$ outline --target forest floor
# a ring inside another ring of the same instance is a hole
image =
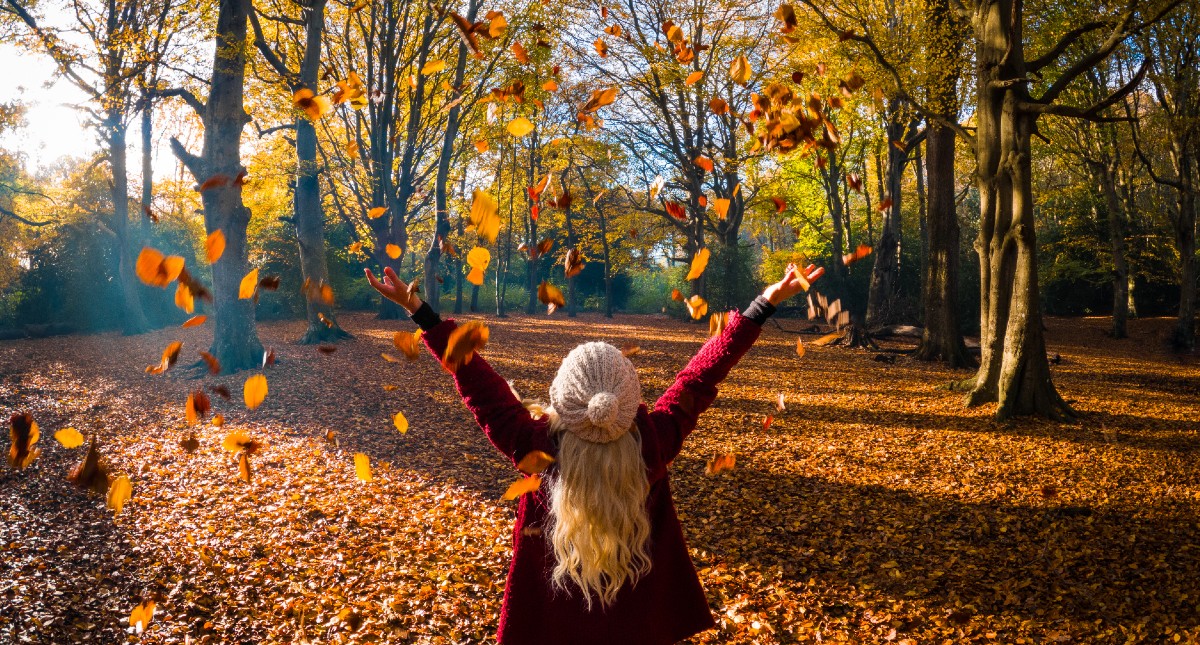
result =
[[[427,356],[414,363],[385,361],[393,331],[413,326],[360,313],[340,317],[355,337],[328,354],[293,342],[304,330],[299,322],[263,323],[259,334],[278,354],[264,405],[248,411],[240,400],[245,374],[201,378],[183,368],[212,339],[210,326],[165,329],[135,337],[105,334],[0,343],[0,413],[30,410],[41,427],[41,455],[27,470],[0,469],[0,643],[280,643],[307,642],[474,643],[493,639],[508,561],[515,503],[499,499],[517,474],[481,435],[440,366]],[[1056,385],[1081,415],[1081,423],[1065,425],[1033,420],[998,424],[986,408],[964,410],[961,394],[938,387],[969,375],[901,357],[893,364],[875,361],[875,352],[811,346],[798,358],[795,335],[770,326],[732,375],[671,468],[680,519],[718,626],[693,643],[784,643],[830,641],[864,643],[1055,643],[1196,642],[1200,635],[1200,368],[1165,351],[1168,320],[1132,320],[1130,340],[1108,339],[1105,319],[1050,319],[1047,335]],[[526,396],[543,398],[562,355],[582,340],[635,343],[645,399],[653,402],[706,338],[706,329],[663,317],[582,315],[573,321],[560,315],[493,319],[485,357]],[[131,476],[134,496],[115,519],[102,500],[65,480],[86,449],[64,449],[51,435],[67,425],[99,436],[111,473]],[[187,392],[219,383],[234,391],[233,401],[212,397],[225,427],[202,426],[196,453],[181,449]],[[265,442],[248,485],[221,440],[235,428]],[[141,598],[158,595],[161,602],[147,631],[132,636],[127,619]],[[143,372],[174,339],[185,342],[179,367],[158,377]],[[736,470],[707,477],[705,462],[724,452],[737,454]],[[375,479],[367,484],[356,479],[353,454],[369,455]],[[400,410],[412,425],[402,436],[391,422]],[[780,391],[788,410],[775,411]]]

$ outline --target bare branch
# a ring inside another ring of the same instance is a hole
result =
[[[279,58],[267,42],[263,34],[257,10],[249,11],[249,16],[255,37],[255,45],[270,66],[294,88],[299,85],[299,79]],[[303,25],[302,20],[298,24]]]
[[[0,217],[7,216],[27,225],[37,227],[45,226],[53,223],[53,220],[38,222],[27,219],[19,215],[14,212],[3,207],[0,207]]]
[[[1130,117],[1117,117],[1101,116],[1100,113],[1120,101],[1131,93],[1143,80],[1149,68],[1151,60],[1146,59],[1132,78],[1123,86],[1105,98],[1086,108],[1051,103],[1033,102],[1023,102],[1018,105],[1018,109],[1027,112],[1037,114],[1049,114],[1066,117],[1077,118],[1099,123],[1108,122],[1122,122],[1129,121]]]
[[[1027,67],[1030,72],[1036,72],[1053,62],[1073,44],[1079,40],[1082,36],[1093,31],[1106,27],[1110,23],[1098,21],[1085,24],[1067,33],[1045,54],[1027,63]]]
[[[181,87],[162,90],[154,90],[154,95],[162,98],[175,97],[180,97],[191,107],[202,120],[204,118],[206,107],[204,103],[189,90]]]

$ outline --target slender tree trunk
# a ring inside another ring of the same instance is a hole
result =
[[[1117,172],[1115,159],[1111,157],[1100,165],[1099,186],[1105,200],[1111,259],[1112,263],[1113,305],[1110,335],[1114,338],[1127,338],[1127,321],[1129,312],[1128,267],[1125,255],[1125,218],[1120,198],[1117,192]]]
[[[1174,343],[1177,348],[1184,351],[1193,351],[1196,347],[1195,323],[1197,282],[1196,259],[1197,246],[1196,241],[1197,207],[1195,189],[1192,185],[1190,164],[1183,166],[1179,176],[1185,187],[1179,193],[1179,211],[1176,234],[1177,246],[1180,256],[1180,301],[1176,326],[1174,333]]]
[[[847,276],[847,266],[841,262],[842,255],[846,252],[846,232],[847,225],[845,214],[845,202],[839,185],[842,180],[844,169],[842,165],[843,160],[837,155],[837,151],[833,151],[828,156],[828,162],[826,168],[818,170],[824,184],[827,202],[832,220],[833,230],[833,249],[831,266],[834,276],[840,279]]]
[[[923,324],[925,313],[924,306],[926,302],[925,283],[924,277],[928,274],[929,249],[928,212],[926,186],[925,182],[926,172],[926,163],[919,147],[914,152],[914,174],[918,207],[919,232],[920,240],[920,274],[922,278],[921,307],[919,314]]]
[[[929,247],[923,279],[924,309],[924,329],[921,341],[914,355],[919,360],[942,361],[954,368],[974,366],[974,361],[967,350],[961,334],[958,316],[959,254],[961,235],[956,210],[954,175],[955,134],[951,129],[930,123],[926,141],[928,177],[928,221]]]
[[[1036,116],[1019,110],[1018,103],[1028,100],[1025,84],[1004,82],[1027,77],[1020,31],[1023,20],[1017,0],[989,0],[976,18],[977,106],[976,179],[980,195],[980,230],[975,245],[981,260],[981,365],[967,399],[968,406],[997,401],[996,417],[1003,420],[1019,415],[1035,414],[1058,420],[1071,420],[1075,413],[1054,388],[1046,354],[1038,286],[1036,237],[1031,175],[1031,139]]]
[[[505,238],[506,237],[502,270],[497,272],[496,300],[497,312],[497,317],[506,317],[505,304],[509,268],[511,263],[514,220],[514,210],[516,178],[516,150],[514,145],[512,149],[512,167],[508,200],[508,219]],[[502,166],[504,160],[502,147],[500,162]],[[499,180],[497,185],[502,186]]]
[[[146,95],[141,114],[141,198],[142,215],[138,217],[142,239],[145,239],[149,231],[150,218],[149,214],[153,212],[153,168],[152,164],[153,136],[153,104],[150,97]]]
[[[527,300],[526,313],[530,315],[535,313],[537,306],[537,269],[538,259],[527,252],[526,257],[528,299]],[[530,147],[529,165],[527,171],[528,185],[533,186],[536,180],[536,170],[540,165],[540,159],[537,153],[537,133],[533,132]],[[537,242],[537,220],[532,215],[532,210],[536,203],[527,197],[528,214],[527,227],[527,244],[529,249],[536,248]]]
[[[243,203],[241,182],[231,182],[201,192],[207,232],[222,230],[226,238],[226,248],[220,260],[213,265],[214,337],[210,351],[221,364],[224,373],[261,366],[263,348],[256,331],[253,299],[238,299],[238,286],[249,267],[247,259],[247,227],[252,213]],[[189,154],[177,140],[172,139],[172,147],[199,183],[219,174],[234,179],[245,170],[240,161],[240,141],[243,128],[251,120],[243,105],[249,0],[221,0],[219,4],[213,70],[208,101],[204,117],[204,146],[200,157]]]
[[[126,130],[120,122],[121,114],[110,114],[108,131],[109,157],[112,174],[111,196],[113,208],[113,225],[118,253],[118,274],[123,296],[122,330],[126,335],[141,334],[149,328],[142,306],[138,289],[138,282],[133,265],[133,243],[129,223],[129,208]]]
[[[325,215],[320,194],[316,131],[313,122],[303,115],[295,120],[297,162],[294,195],[294,222],[302,274],[305,281],[314,285],[328,284],[329,279],[324,232]],[[316,90],[318,82],[326,0],[314,0],[307,18],[305,50],[300,69],[299,79],[301,86]],[[329,342],[352,337],[337,324],[333,306],[311,297],[311,292],[306,292],[306,314],[308,326],[300,341],[303,345]]]
[[[604,313],[606,318],[613,318],[612,285],[610,247],[607,235],[607,219],[603,207],[599,204],[587,179],[581,167],[576,168],[588,200],[593,203],[598,215],[603,259],[603,270],[605,289],[605,306]]]
[[[904,170],[907,163],[907,153],[898,149],[891,142],[904,140],[905,125],[899,116],[899,101],[893,101],[890,109],[886,130],[888,134],[887,163],[881,180],[886,182],[881,194],[881,200],[892,200],[890,206],[883,209],[880,236],[873,253],[873,265],[868,297],[866,321],[869,328],[891,322],[897,314],[896,299],[899,282],[899,271],[901,236],[901,208],[902,204],[901,183]],[[887,202],[881,201],[881,208]]]

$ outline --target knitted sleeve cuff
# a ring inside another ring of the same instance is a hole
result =
[[[742,316],[751,320],[761,326],[764,324],[768,317],[775,313],[776,307],[770,303],[767,299],[760,295],[755,298],[742,313]]]
[[[428,302],[423,302],[420,308],[410,316],[411,320],[419,326],[423,331],[428,331],[440,323],[441,319],[438,313],[434,311]]]

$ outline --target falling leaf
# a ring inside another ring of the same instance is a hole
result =
[[[304,112],[310,120],[315,120],[332,110],[333,102],[330,97],[321,95],[315,95],[311,89],[302,87],[293,94],[293,103],[294,107]]]
[[[53,436],[63,447],[70,449],[78,447],[84,443],[84,437],[78,430],[73,427],[67,427],[56,432]]]
[[[194,299],[190,290],[183,282],[178,282],[174,299],[176,306],[189,314],[194,313]]]
[[[727,218],[729,206],[730,206],[731,200],[724,198],[716,198],[714,201],[714,208],[720,220],[723,220]]]
[[[205,242],[206,258],[210,265],[218,261],[224,252],[226,245],[225,235],[220,228],[211,232],[207,237]]]
[[[894,202],[892,198],[889,197],[882,200],[877,206],[878,211],[882,212],[886,211],[892,207]]]
[[[510,50],[518,62],[522,64],[529,64],[531,60],[525,47],[518,41],[514,41],[510,47]]]
[[[132,611],[130,615],[129,622],[130,627],[133,627],[136,634],[141,634],[149,625],[154,615],[156,604],[154,600],[148,599],[143,599]]]
[[[780,31],[785,34],[793,33],[797,25],[797,20],[794,9],[790,4],[782,4],[776,10],[774,15],[782,24]]]
[[[775,205],[778,214],[782,214],[786,210],[787,204],[785,200],[780,197],[773,197],[771,198]]]
[[[144,371],[151,374],[160,374],[165,372],[177,362],[180,351],[183,345],[181,341],[176,341],[169,344],[162,354],[160,364],[148,366]]]
[[[393,343],[410,361],[418,359],[419,351],[419,329],[418,333],[396,332],[393,336]]]
[[[708,302],[698,295],[694,295],[684,301],[693,320],[698,320],[706,315],[708,310]]]
[[[120,514],[126,501],[131,498],[132,485],[127,475],[120,475],[111,485],[108,491],[106,505],[108,508],[114,511],[114,516]]]
[[[553,80],[549,80],[542,84],[543,90],[549,92],[553,92],[557,91],[559,86],[557,82]]]
[[[421,68],[420,73],[423,75],[428,75],[437,73],[445,70],[446,64],[444,60],[439,59],[437,60],[429,61]]]
[[[584,259],[582,253],[576,249],[573,248],[568,250],[564,258],[564,276],[569,279],[581,273],[584,267]]]
[[[722,333],[726,326],[728,318],[728,312],[714,312],[709,317],[709,336],[714,337],[719,335]]]
[[[785,399],[785,395],[782,391],[778,395],[776,403],[777,411],[782,412],[786,411]]]
[[[685,80],[685,85],[691,86],[696,83],[702,79],[704,75],[702,71],[695,71],[690,73]]]
[[[618,94],[618,87],[612,87],[605,89],[593,91],[590,97],[581,109],[582,113],[591,113],[614,102]]]
[[[542,281],[538,288],[537,297],[544,304],[548,305],[548,313],[552,314],[558,307],[565,307],[565,301],[561,290],[547,281]]]
[[[608,54],[608,47],[605,41],[601,38],[597,38],[594,42],[593,45],[598,55],[602,58],[606,58]]]
[[[474,321],[469,321],[458,327],[450,334],[446,349],[443,356],[442,364],[449,372],[455,372],[461,366],[469,363],[476,352],[482,350],[486,345],[490,331],[482,322]]]
[[[385,252],[387,256],[393,259],[399,259],[402,253],[402,249],[398,245],[389,243],[385,247]]]
[[[672,201],[668,201],[663,204],[668,215],[679,220],[686,220],[687,218],[686,212],[683,206],[677,202]]]
[[[98,437],[93,435],[89,448],[83,460],[72,470],[67,479],[78,486],[102,494],[107,492],[109,483],[106,465],[100,457]]]
[[[468,266],[482,270],[486,269],[490,262],[491,256],[489,251],[485,248],[477,246],[470,250],[465,258]]]
[[[694,164],[707,172],[712,172],[714,167],[713,161],[709,157],[703,156],[699,156],[693,159]]]
[[[165,287],[171,282],[177,279],[184,266],[184,259],[179,256],[165,256],[160,252],[150,247],[143,247],[137,259],[135,269],[137,276],[147,285],[159,287]]]
[[[367,215],[368,219],[376,219],[382,216],[387,210],[387,206],[380,206],[378,207],[374,207],[368,210]]]
[[[272,347],[264,351],[262,366],[265,370],[265,368],[273,366],[276,360],[275,353]]]
[[[483,153],[487,152],[489,148],[489,144],[487,140],[478,140],[473,143],[475,147],[479,153]]]
[[[843,255],[842,260],[844,265],[848,266],[866,257],[871,254],[873,250],[872,246],[865,244],[859,244],[854,251]]]
[[[762,428],[765,432],[771,426],[774,417],[771,415],[766,415],[763,422]]]
[[[704,272],[707,266],[710,256],[710,252],[708,248],[701,248],[692,259],[689,271],[684,281],[690,281],[698,279]]]
[[[409,426],[407,419],[402,412],[397,412],[393,418],[393,422],[398,431],[402,434],[406,434]]]
[[[735,83],[745,86],[748,82],[752,74],[752,70],[746,57],[743,55],[738,57],[731,63],[730,72],[730,77]]]
[[[672,300],[679,302],[682,302],[686,299],[678,289],[673,289],[671,296]]]
[[[539,474],[555,461],[554,457],[540,450],[532,450],[521,459],[517,465],[518,470],[529,475]]]
[[[734,454],[724,454],[719,456],[714,459],[707,462],[705,472],[708,475],[715,475],[725,471],[730,471],[734,469],[736,462],[736,458]]]
[[[796,352],[799,357],[804,357],[805,353],[805,349],[802,338],[798,338],[796,345]]]
[[[665,185],[665,180],[661,175],[657,175],[653,182],[651,184],[649,190],[649,198],[652,202],[655,200]]]
[[[534,124],[528,119],[524,117],[517,117],[509,122],[506,127],[507,131],[514,137],[524,137],[534,130]]]
[[[372,482],[372,476],[369,457],[361,452],[354,455],[355,470],[358,480],[365,482]]]
[[[242,452],[238,453],[239,471],[239,479],[248,484],[252,482],[252,470],[248,452]]]
[[[728,113],[728,104],[724,99],[717,97],[710,100],[709,105],[710,111],[717,115],[722,115]]]
[[[205,323],[207,319],[207,315],[197,315],[190,318],[181,325],[184,328],[194,327],[199,326]]]
[[[185,412],[186,420],[188,425],[194,425],[207,414],[211,407],[211,402],[205,393],[201,390],[196,390],[189,394],[185,404]]]
[[[242,431],[235,430],[226,435],[222,443],[222,448],[231,453],[236,453],[240,452],[248,454],[255,454],[262,448],[261,444]]]
[[[533,492],[539,489],[541,483],[541,479],[540,475],[534,474],[527,477],[523,477],[511,484],[501,498],[507,501],[515,500],[522,495]]]
[[[847,177],[847,182],[851,189],[857,193],[861,194],[863,189],[863,183],[861,177],[856,173],[850,173]]]
[[[477,234],[489,242],[495,242],[499,231],[500,221],[498,214],[498,203],[486,191],[475,189],[469,218]]]
[[[641,350],[640,346],[633,344],[627,344],[622,347],[621,351],[623,356],[628,357],[633,356],[639,354]]]
[[[253,297],[258,285],[258,276],[259,270],[255,268],[245,275],[241,281],[239,287],[239,299],[249,299]]]
[[[34,447],[40,436],[38,425],[29,412],[15,413],[10,417],[10,449],[8,455],[9,464],[19,470],[26,468],[40,455],[40,449]]]
[[[244,387],[244,398],[247,408],[253,409],[259,406],[264,400],[268,392],[268,385],[265,376],[260,374],[250,376],[245,382]]]

